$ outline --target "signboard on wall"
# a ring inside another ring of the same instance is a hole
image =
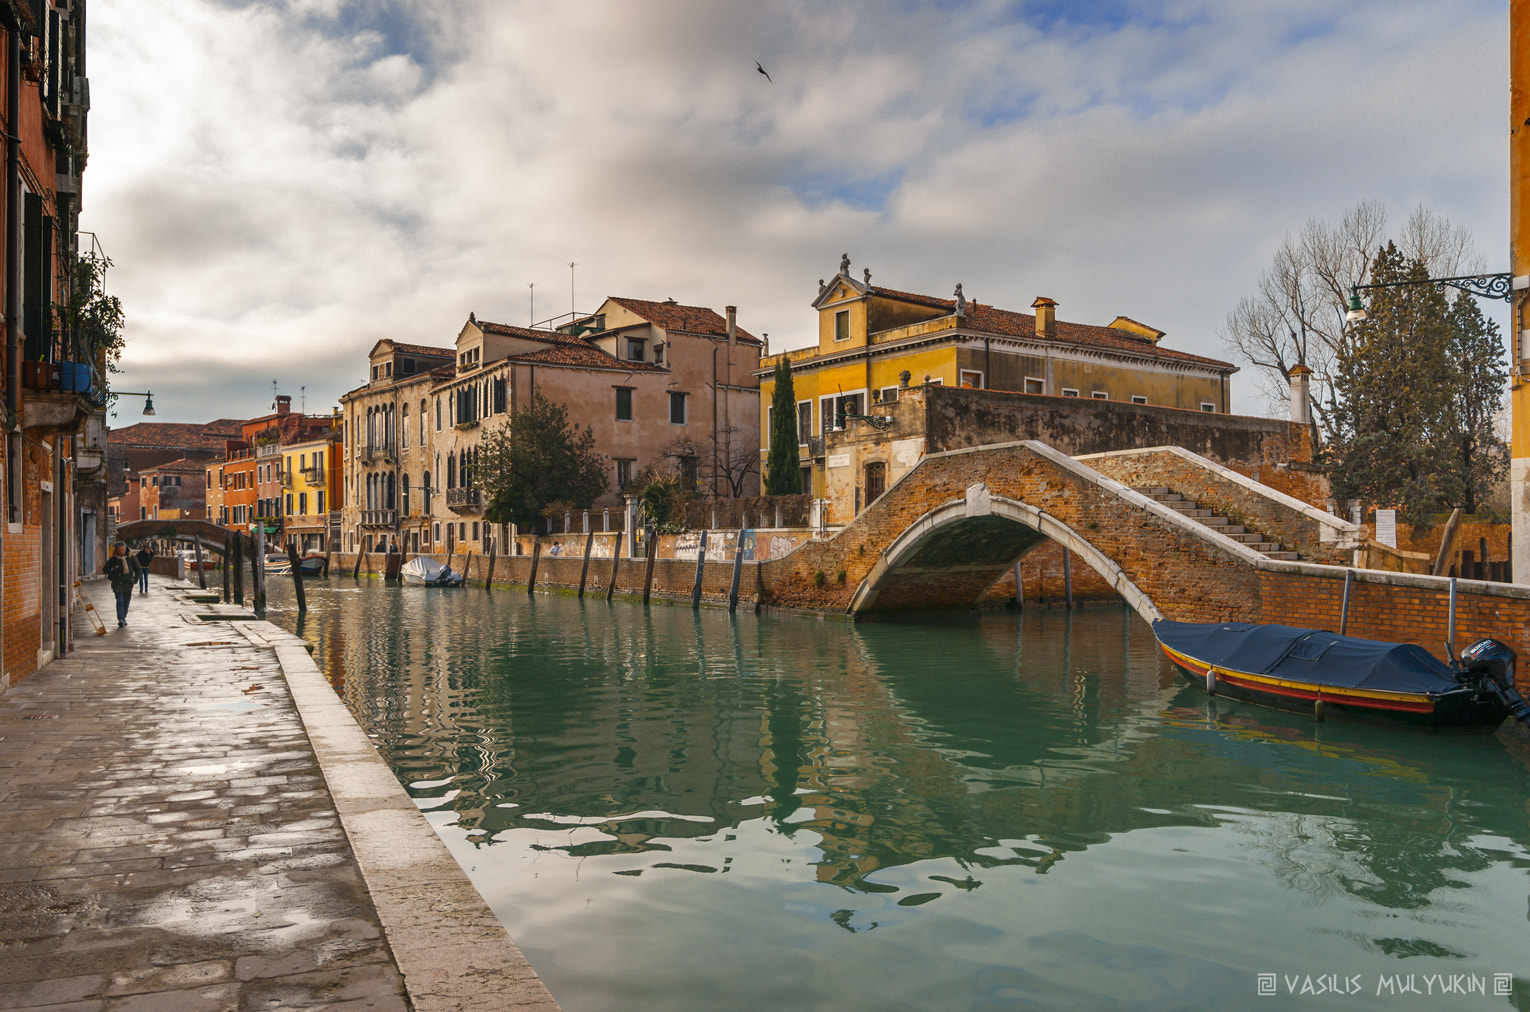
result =
[[[1397,548],[1396,509],[1379,509],[1376,511],[1375,536],[1377,541],[1391,548]]]

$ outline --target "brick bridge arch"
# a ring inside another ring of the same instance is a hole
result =
[[[1192,621],[1263,621],[1264,587],[1272,576],[1323,571],[1325,584],[1344,573],[1332,566],[1274,560],[1143,495],[1105,473],[1114,465],[1140,485],[1144,466],[1139,456],[1128,465],[1095,458],[1086,464],[1040,442],[1029,440],[929,454],[833,538],[808,543],[787,556],[761,564],[761,600],[766,604],[848,612],[854,615],[972,606],[1026,552],[1046,538],[1061,543],[1102,576],[1147,621],[1160,617]],[[1314,549],[1319,538],[1315,516],[1349,526],[1292,500],[1282,508],[1308,524]],[[1159,467],[1169,469],[1191,458],[1222,476],[1231,473],[1184,451],[1165,449]]]
[[[219,555],[223,554],[225,538],[231,534],[244,539],[247,548],[252,547],[253,541],[247,534],[229,529],[203,519],[141,519],[116,525],[113,536],[118,540],[128,541],[164,538],[188,544],[200,536],[204,550]]]
[[[1047,539],[1068,547],[1075,558],[1096,571],[1147,623],[1165,617],[1151,599],[1110,557],[1055,516],[1026,503],[993,494],[985,481],[968,487],[963,498],[931,509],[889,544],[856,589],[847,608],[853,614],[973,605],[1019,558]]]

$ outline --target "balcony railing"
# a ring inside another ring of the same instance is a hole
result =
[[[277,481],[285,488],[292,488],[294,483],[294,473],[290,470],[277,470]]]
[[[388,442],[369,445],[362,448],[361,453],[364,461],[369,462],[380,460],[394,460],[397,456],[397,442]]]
[[[361,510],[361,527],[393,527],[396,523],[397,511],[392,509],[380,509],[376,510]]]
[[[477,512],[481,511],[481,490],[474,488],[454,488],[446,490],[446,503],[449,509],[459,513]]]
[[[322,484],[325,479],[325,472],[324,468],[315,466],[301,469],[301,473],[305,480],[312,484]]]

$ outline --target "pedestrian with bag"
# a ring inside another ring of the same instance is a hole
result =
[[[136,558],[139,572],[138,587],[140,593],[148,593],[148,577],[151,563],[155,555],[151,547],[146,544],[138,552]]]
[[[129,555],[127,543],[119,541],[114,546],[113,554],[104,565],[103,572],[108,578],[116,599],[116,609],[119,628],[124,627],[133,592],[139,581],[140,571],[137,560]]]

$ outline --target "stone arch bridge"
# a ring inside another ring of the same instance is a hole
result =
[[[115,539],[130,542],[141,540],[164,538],[189,544],[200,537],[204,550],[219,555],[223,555],[225,540],[230,535],[242,538],[248,555],[253,549],[253,539],[246,533],[232,530],[203,519],[142,519],[118,524],[113,535]]]
[[[1448,634],[1449,579],[1350,569],[1359,531],[1348,523],[1180,448],[1164,447],[1074,458],[1034,440],[929,454],[839,533],[760,565],[760,599],[766,605],[847,612],[856,617],[972,606],[1030,549],[1048,538],[1070,549],[1075,560],[1094,569],[1145,620],[1274,622],[1339,630],[1347,573],[1352,572],[1346,631],[1354,635],[1417,642],[1439,653]],[[1492,634],[1521,650],[1530,649],[1530,588],[1458,580],[1456,642]],[[1252,527],[1298,554],[1294,560],[1272,558],[1135,490],[1147,486],[1167,487]]]

